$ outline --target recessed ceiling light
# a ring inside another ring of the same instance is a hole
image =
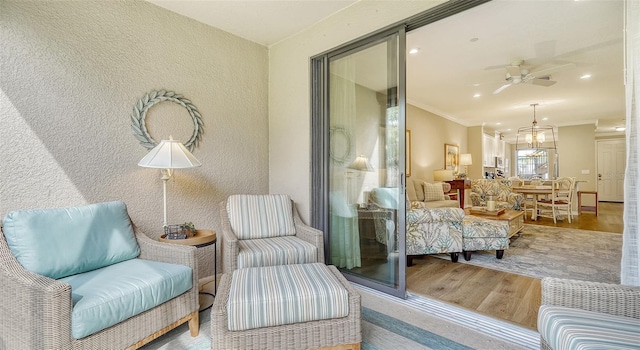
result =
[[[479,40],[477,37],[473,37],[475,38],[471,38],[470,41],[471,42],[475,42]]]
[[[496,125],[499,126],[502,124],[499,122],[497,122]]]
[[[624,131],[627,129],[624,127],[616,127],[615,130],[618,131]]]
[[[587,79],[591,78],[591,75],[589,74],[585,74],[581,76],[580,79]]]
[[[477,93],[473,95],[474,98],[478,98],[482,95],[481,94]]]
[[[412,48],[411,50],[410,48],[409,54],[415,55],[416,54],[420,51],[420,48]]]
[[[506,129],[506,131],[511,131],[513,129],[508,128],[510,129]]]
[[[548,117],[546,117],[542,118],[543,121],[547,121],[548,119]]]

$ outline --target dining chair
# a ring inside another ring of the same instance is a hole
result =
[[[572,219],[571,206],[572,188],[575,181],[569,177],[560,177],[552,181],[551,189],[551,193],[549,197],[544,199],[537,199],[535,203],[535,217],[546,217],[553,218],[555,224],[557,223],[557,219],[565,214],[570,224]]]
[[[526,194],[525,197],[524,206],[525,218],[528,212],[532,213],[531,214],[531,219],[536,221],[535,210],[535,206],[538,199],[539,195],[533,194]],[[544,184],[544,179],[537,177],[533,177],[530,181],[530,185],[535,186],[540,186]],[[524,181],[521,182],[524,184]]]

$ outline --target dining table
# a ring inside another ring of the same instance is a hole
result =
[[[546,198],[552,194],[552,185],[523,185],[521,186],[516,186],[512,187],[512,192],[524,194],[522,195],[526,198],[529,195],[533,195],[536,202],[540,196],[544,196]],[[532,211],[532,220],[537,221],[537,216]]]

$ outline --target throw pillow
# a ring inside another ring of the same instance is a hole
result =
[[[433,184],[424,182],[423,185],[425,198],[424,202],[443,200],[444,194],[443,188],[441,183],[435,183]]]

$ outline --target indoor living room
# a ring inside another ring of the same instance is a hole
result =
[[[504,146],[502,174],[504,178],[523,175],[517,165],[517,129],[530,125],[536,116],[531,104],[540,103],[537,111],[539,124],[553,124],[553,135],[547,133],[547,146],[553,140],[552,155],[561,154],[545,175],[548,183],[557,176],[575,176],[580,182],[580,190],[604,192],[597,177],[603,162],[597,155],[599,143],[609,139],[623,142],[625,133],[613,128],[624,124],[623,84],[596,84],[591,92],[610,96],[619,101],[608,106],[615,106],[616,112],[605,111],[593,113],[581,107],[589,103],[585,86],[573,85],[586,66],[598,61],[586,58],[599,49],[620,58],[603,64],[620,70],[622,49],[619,33],[601,42],[589,44],[587,39],[565,37],[579,32],[568,17],[547,12],[538,14],[530,8],[518,10],[535,22],[544,17],[544,25],[534,26],[526,18],[505,15],[506,9],[501,8],[500,17],[488,22],[487,28],[475,28],[472,33],[457,34],[454,22],[472,21],[475,15],[492,16],[482,10],[483,6],[409,33],[407,47],[419,49],[408,57],[408,85],[407,127],[411,132],[411,177],[436,182],[435,173],[448,167],[445,157],[447,144],[457,146],[457,154],[471,155],[473,160],[467,171],[457,170],[472,180],[495,174],[496,166],[485,166],[482,137],[499,140]],[[582,205],[598,206],[598,213],[583,212],[571,221],[546,218],[531,219],[530,213],[524,215],[524,229],[512,237],[502,259],[496,259],[494,251],[475,252],[469,261],[459,259],[458,263],[452,263],[448,253],[413,260],[413,266],[407,267],[407,288],[409,292],[433,298],[535,330],[540,298],[540,280],[545,275],[619,283],[624,203],[601,199],[598,205],[591,196],[584,195]],[[551,74],[554,86],[514,83],[510,75],[514,63],[529,72],[556,70]],[[619,32],[619,12],[602,13],[600,24],[592,22],[593,27],[608,26]],[[571,40],[584,44],[583,49],[567,50],[554,59],[547,56]],[[571,108],[562,111],[556,107],[570,100],[578,103]],[[551,35],[548,28],[555,28],[554,19],[559,19],[563,24]],[[605,34],[588,34],[589,28],[581,33],[601,40]],[[464,207],[472,206],[468,188]],[[585,93],[579,97],[568,97],[577,89]],[[491,32],[505,26],[511,29],[507,32]],[[574,195],[573,211],[577,214],[577,195]],[[561,114],[568,112],[572,116],[561,120]],[[622,180],[616,185],[621,192]],[[577,20],[580,16],[575,13],[571,17]],[[592,116],[601,120],[588,121]],[[514,257],[524,252],[530,255]]]

